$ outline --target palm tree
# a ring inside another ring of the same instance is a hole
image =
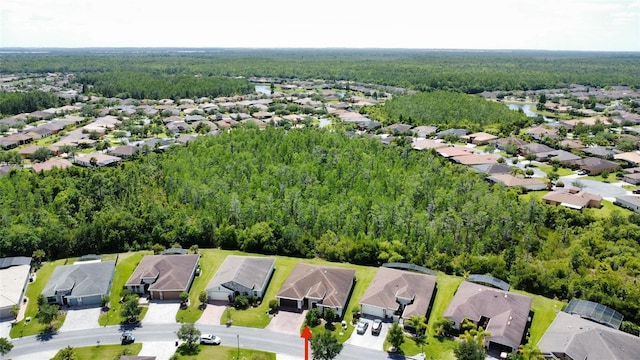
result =
[[[542,353],[540,349],[534,344],[532,343],[526,343],[528,344],[520,345],[518,349],[518,353],[522,356],[523,360],[544,360],[545,358]]]

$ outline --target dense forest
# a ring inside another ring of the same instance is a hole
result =
[[[98,93],[105,97],[110,97],[142,99],[159,99],[168,98],[172,99],[228,96],[252,93],[254,89],[246,79],[236,79],[220,77],[185,75],[173,75],[141,72],[125,71],[119,72],[110,71],[106,72],[85,74],[79,76],[75,81],[81,83],[85,92]]]
[[[1,54],[2,66],[0,73],[63,72],[79,73],[112,71],[123,72],[178,74],[233,77],[237,76],[361,81],[375,84],[399,86],[422,91],[432,89],[453,90],[469,93],[496,90],[502,91],[547,89],[576,84],[601,87],[619,85],[640,87],[640,56],[636,53],[608,53],[529,51],[454,51],[378,49],[344,50],[282,49],[278,50],[232,49],[200,49],[196,52],[185,53],[168,49],[97,49],[93,52],[66,50],[51,50],[42,54]]]
[[[64,100],[54,93],[51,93],[39,91],[32,91],[28,92],[0,92],[0,114],[16,114],[33,112],[39,110],[60,106],[64,104]]]
[[[395,97],[385,102],[383,106],[369,107],[364,109],[373,119],[381,121],[386,124],[395,123],[404,123],[414,126],[426,125],[435,126],[441,129],[447,129],[457,127],[465,128],[473,132],[493,130],[496,134],[508,136],[531,124],[533,120],[524,113],[510,110],[502,103],[491,102],[479,97],[447,91],[435,91]]]
[[[636,215],[626,218],[615,212],[604,220],[566,208],[545,206],[536,200],[523,200],[518,191],[487,183],[479,174],[441,159],[432,152],[416,152],[401,141],[385,146],[375,139],[313,129],[287,131],[269,127],[263,131],[248,127],[210,137],[202,137],[185,147],[172,147],[165,153],[141,151],[137,159],[114,168],[72,168],[39,173],[15,170],[0,179],[0,256],[27,255],[40,248],[51,258],[149,248],[154,244],[211,247],[304,257],[316,257],[375,266],[388,261],[405,261],[451,273],[489,273],[512,282],[513,287],[560,299],[576,297],[600,302],[621,311],[629,321],[640,321],[640,291],[634,281],[640,271],[639,253],[640,221]]]

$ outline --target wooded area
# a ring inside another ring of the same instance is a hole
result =
[[[111,55],[108,50],[94,51],[55,50],[44,54],[2,54],[3,65],[0,73],[51,72],[79,73],[109,71],[166,74],[182,74],[208,76],[230,76],[344,80],[396,86],[419,90],[439,89],[475,93],[498,90],[505,91],[547,89],[563,87],[572,84],[601,87],[619,85],[640,87],[640,56],[636,53],[606,53],[539,51],[502,52],[498,51],[446,51],[379,49],[262,49],[258,51],[250,49],[214,49],[191,53],[164,51],[115,49]]]
[[[385,146],[377,140],[315,129],[295,130],[240,128],[212,137],[202,137],[187,147],[172,147],[165,155],[142,150],[137,161],[124,163],[117,168],[86,169],[77,167],[34,174],[28,171],[14,171],[0,179],[0,256],[25,255],[42,248],[50,258],[151,248],[153,244],[212,247],[305,257],[319,256],[330,260],[375,265],[390,261],[404,261],[451,273],[488,273],[510,281],[516,288],[563,299],[578,297],[610,305],[637,323],[640,295],[634,280],[640,270],[639,254],[640,224],[636,216],[626,219],[615,212],[612,217],[600,220],[576,211],[520,199],[517,191],[486,183],[479,174],[441,159],[431,152],[416,152],[401,143]]]

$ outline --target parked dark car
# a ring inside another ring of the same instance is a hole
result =
[[[121,341],[122,345],[130,344],[134,342],[135,340],[135,338],[131,332],[124,332],[121,337]]]
[[[373,322],[371,329],[371,333],[374,335],[376,335],[380,334],[382,327],[382,321],[379,319],[375,319]]]

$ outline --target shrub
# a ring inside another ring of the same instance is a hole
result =
[[[269,308],[271,313],[275,313],[277,311],[278,307],[278,301],[275,299],[273,299],[269,301]]]
[[[239,295],[235,297],[234,302],[234,306],[237,308],[247,308],[249,304],[249,300],[246,296],[242,295]]]

